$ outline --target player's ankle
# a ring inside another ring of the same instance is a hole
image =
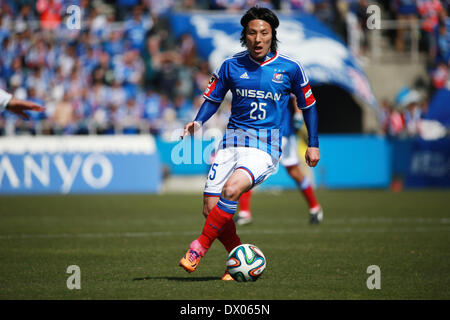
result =
[[[191,242],[190,246],[190,250],[191,249],[195,251],[201,256],[203,257],[207,252],[208,250],[208,248],[203,247],[199,241],[197,240],[199,239],[195,239],[195,240]]]

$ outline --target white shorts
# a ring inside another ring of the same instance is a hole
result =
[[[274,159],[267,153],[259,149],[246,147],[229,147],[231,148],[219,149],[209,171],[204,190],[204,195],[211,196],[220,196],[223,187],[226,182],[231,176],[236,169],[240,169],[247,174],[252,186],[252,187],[261,183],[267,179],[277,169],[278,159]]]
[[[280,162],[284,167],[288,167],[298,165],[299,163],[298,150],[298,146],[297,139],[296,135],[291,135],[288,137],[283,136],[282,139],[282,154],[280,158]]]

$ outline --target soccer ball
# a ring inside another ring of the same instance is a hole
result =
[[[237,281],[243,282],[252,281],[256,281],[261,275],[265,269],[266,265],[266,259],[264,255],[260,249],[254,245],[250,244],[242,244],[233,249],[230,253],[227,259],[226,265],[228,271],[233,278]]]

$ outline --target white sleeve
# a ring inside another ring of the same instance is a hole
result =
[[[9,93],[1,89],[0,90],[0,112],[4,110],[12,98],[12,95]]]

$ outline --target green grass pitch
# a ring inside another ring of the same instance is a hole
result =
[[[225,268],[226,253],[220,242],[216,241],[195,272],[189,275],[177,265],[190,242],[200,234],[204,219],[201,213],[202,195],[91,195],[45,196],[0,196],[0,299],[153,299],[164,300],[187,299],[201,300],[206,299],[281,299],[450,299],[450,192],[441,190],[393,192],[377,190],[318,190],[317,195],[325,210],[324,224],[316,226],[309,226],[306,204],[298,192],[293,190],[278,193],[268,192],[255,192],[252,202],[254,221],[253,225],[237,227],[242,242],[256,244],[264,253],[267,259],[267,267],[261,278],[253,283],[224,282],[220,280]],[[81,271],[81,290],[68,290],[66,283],[71,275],[66,272],[69,265],[78,265]],[[366,269],[372,265],[379,265],[381,273],[381,289],[368,290],[366,283],[369,276]]]

